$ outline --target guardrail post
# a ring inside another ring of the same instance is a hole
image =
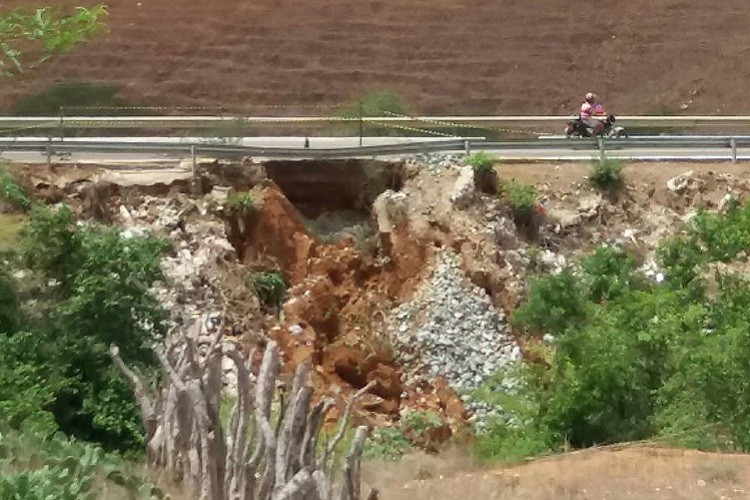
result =
[[[46,149],[46,154],[47,162],[48,166],[51,165],[51,144],[52,140],[50,136],[48,139],[48,144],[45,149]]]
[[[736,163],[737,161],[737,139],[733,137],[731,139],[730,137],[731,158],[732,163]]]
[[[195,178],[197,165],[196,150],[194,145],[191,145],[190,148],[191,159],[192,165],[192,174]]]
[[[64,108],[62,105],[60,108],[59,126],[60,132],[60,137],[62,141],[64,138]]]
[[[363,145],[364,121],[363,123],[363,103],[359,101],[359,147],[362,147]]]
[[[597,137],[597,144],[600,151],[600,161],[604,161],[606,157],[605,146],[603,138],[599,137]]]
[[[464,147],[465,153],[468,157],[471,153],[471,144],[469,140],[465,140],[464,143]]]

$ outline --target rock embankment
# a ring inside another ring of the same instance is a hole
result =
[[[490,416],[491,407],[471,398],[470,392],[498,373],[502,374],[512,363],[520,358],[520,348],[512,339],[506,319],[503,313],[494,308],[486,292],[470,282],[461,269],[456,254],[446,251],[439,256],[431,275],[416,292],[412,300],[394,309],[389,318],[388,331],[396,352],[404,367],[408,367],[405,375],[407,385],[415,384],[422,379],[428,380],[442,375],[449,384],[461,393],[465,403],[472,414],[471,419],[481,426]],[[513,381],[509,379],[504,382],[510,390],[513,386]]]

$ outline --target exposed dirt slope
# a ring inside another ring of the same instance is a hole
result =
[[[657,113],[674,111],[688,103],[687,113],[750,112],[743,83],[750,73],[750,34],[750,4],[745,0],[665,0],[595,1],[561,2],[557,0],[441,0],[429,1],[373,0],[353,2],[342,0],[247,0],[225,1],[119,0],[111,3],[110,33],[30,74],[20,85],[5,86],[1,98],[57,81],[74,80],[118,82],[135,100],[182,105],[314,104],[337,102],[372,88],[390,87],[405,95],[419,111],[463,113],[555,113],[572,111],[581,93],[593,88],[619,113]],[[0,5],[0,10],[18,4],[37,5],[29,0],[9,0]],[[53,4],[67,4],[70,0],[49,0]]]

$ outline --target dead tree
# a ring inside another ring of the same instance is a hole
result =
[[[370,388],[366,386],[350,399],[333,440],[326,443],[319,442],[320,431],[326,415],[333,405],[329,400],[312,405],[313,390],[309,382],[310,362],[304,363],[298,367],[290,389],[281,405],[274,405],[280,365],[277,345],[273,341],[266,347],[257,379],[253,377],[247,359],[233,344],[221,342],[221,326],[211,339],[207,350],[201,352],[198,342],[199,327],[190,332],[172,334],[165,351],[156,351],[164,371],[160,387],[153,392],[141,373],[123,363],[116,346],[112,346],[111,355],[117,368],[133,387],[147,435],[148,465],[164,470],[174,480],[187,486],[202,500],[360,500],[360,463],[367,427],[357,427],[350,450],[344,460],[339,494],[334,496],[332,474],[335,452],[345,434],[354,399]],[[222,356],[229,357],[237,368],[237,398],[226,424],[221,422]]]

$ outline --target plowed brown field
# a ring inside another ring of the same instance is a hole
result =
[[[53,82],[71,80],[117,82],[134,101],[176,105],[314,104],[339,102],[376,89],[389,88],[405,96],[416,110],[427,113],[557,113],[573,111],[582,92],[596,89],[613,110],[620,113],[721,113],[750,112],[746,81],[750,75],[750,3],[746,0],[451,0],[110,0],[109,33],[50,63],[0,92],[0,102],[8,103],[11,95],[32,91]],[[14,0],[0,4],[0,10],[17,4],[36,5],[42,2]],[[70,0],[47,0],[51,3],[66,3]]]

